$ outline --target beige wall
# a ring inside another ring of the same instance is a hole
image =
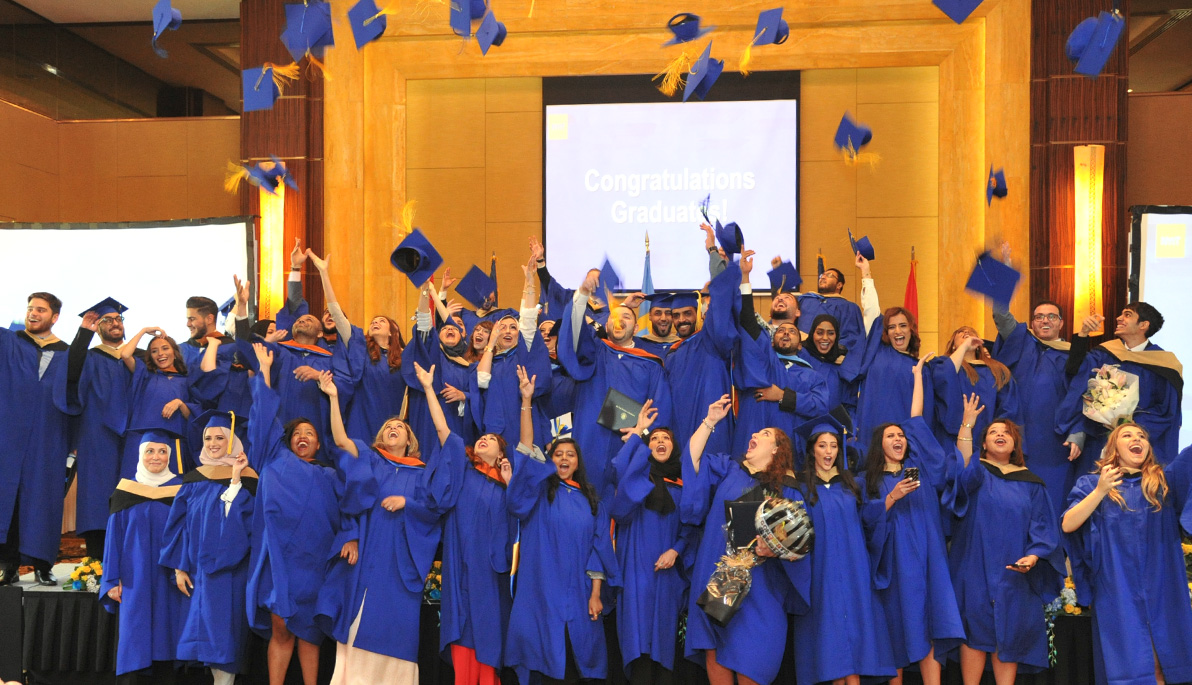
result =
[[[225,193],[222,184],[226,162],[239,160],[239,117],[59,122],[0,101],[0,221],[41,222],[98,222],[163,220],[238,215],[239,196]]]
[[[1187,167],[1192,157],[1192,92],[1131,94],[1129,98],[1126,192],[1126,207],[1133,205],[1192,205],[1192,176]]]

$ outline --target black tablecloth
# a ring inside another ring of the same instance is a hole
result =
[[[23,592],[24,612],[13,610],[22,594],[21,588],[0,588],[0,646],[23,642],[22,660],[31,683],[85,685],[92,683],[115,684],[115,658],[118,635],[116,617],[100,608],[95,594],[80,592]],[[1091,621],[1084,617],[1060,616],[1055,623],[1055,642],[1059,660],[1055,668],[1040,674],[1019,676],[1018,682],[1030,685],[1062,685],[1093,682]],[[438,651],[439,619],[438,605],[423,605],[421,618],[419,665],[422,685],[453,685],[454,677],[450,664],[442,660]],[[265,641],[254,636],[250,651],[249,672],[238,678],[238,685],[266,685]],[[701,667],[685,660],[676,668],[675,685],[702,685],[708,682]],[[335,643],[326,641],[321,652],[319,685],[329,682],[334,667]],[[794,670],[789,643],[782,670],[776,682],[794,683]],[[944,683],[959,685],[961,681],[957,664],[951,662],[945,672]],[[287,684],[301,685],[300,672],[295,658],[287,678]],[[177,677],[178,682],[203,681],[202,672],[183,672]],[[608,682],[614,685],[625,682],[621,673],[613,673]],[[916,673],[907,672],[905,681],[908,685],[920,682]],[[0,670],[0,676],[14,678],[16,674]],[[0,669],[13,660],[0,658]],[[503,682],[512,682],[512,678],[503,677]]]

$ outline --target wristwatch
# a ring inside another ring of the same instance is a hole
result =
[[[640,433],[640,434],[643,439],[643,440],[647,438],[650,432],[649,429],[643,429]]]

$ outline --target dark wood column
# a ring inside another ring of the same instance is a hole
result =
[[[1104,197],[1102,236],[1103,299],[1106,317],[1112,319],[1126,302],[1128,253],[1128,222],[1125,194],[1127,115],[1128,29],[1124,34],[1099,78],[1092,79],[1076,74],[1064,51],[1069,32],[1082,20],[1110,7],[1105,0],[1032,0],[1032,50],[1031,131],[1030,286],[1033,300],[1051,299],[1059,303],[1066,313],[1065,337],[1080,324],[1072,318],[1074,279],[1074,146],[1099,143],[1105,146]],[[1121,0],[1122,13],[1127,14],[1130,0]]]
[[[285,242],[287,255],[296,237],[320,255],[323,251],[323,77],[312,72],[307,60],[302,60],[302,76],[286,88],[272,110],[244,113],[241,118],[241,161],[257,163],[273,155],[283,160],[299,186],[298,193],[288,188],[285,197]],[[241,0],[241,69],[257,67],[266,62],[282,65],[290,64],[292,59],[280,38],[285,25],[284,0]],[[306,270],[306,295],[312,313],[321,314],[324,305],[320,281],[312,267]],[[259,215],[259,196],[253,187],[245,185],[241,191],[241,211],[249,215]]]

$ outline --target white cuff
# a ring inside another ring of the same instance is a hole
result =
[[[289,273],[288,282],[301,282],[301,271],[296,271],[292,269]]]
[[[740,286],[740,293],[744,295],[752,295],[752,288],[750,283],[742,283]]]
[[[431,313],[429,311],[423,312],[419,310],[416,314],[416,328],[421,331],[430,331],[433,325]]]
[[[477,377],[478,387],[481,389],[488,389],[491,379],[491,373],[487,372],[477,371]]]
[[[220,498],[224,503],[224,513],[226,517],[229,514],[231,505],[242,487],[242,482],[238,482],[236,483],[231,483],[220,497]]]

